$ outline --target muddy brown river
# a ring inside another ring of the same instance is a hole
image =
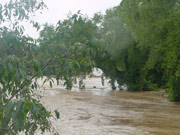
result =
[[[50,90],[47,85],[45,91],[43,101],[46,105],[52,111],[56,109],[60,112],[60,119],[53,122],[54,128],[58,131],[60,135],[180,135],[180,103],[169,102],[163,92],[138,92],[116,91],[111,91],[107,83],[103,86],[100,85],[100,78],[95,78],[86,80],[87,90],[78,90],[75,85],[72,91],[66,90],[60,86],[56,86]],[[92,87],[96,86],[96,88]]]

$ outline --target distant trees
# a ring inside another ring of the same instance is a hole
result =
[[[109,66],[103,66],[106,75],[113,79],[117,80],[121,84],[122,82],[128,85],[129,90],[151,90],[155,89],[159,87],[168,88],[170,95],[170,99],[178,101],[180,100],[179,73],[179,33],[179,11],[180,9],[178,0],[171,0],[173,1],[166,0],[162,1],[142,0],[123,0],[119,6],[107,10],[105,15],[102,20],[102,38],[104,42],[103,49],[104,47],[112,62]],[[114,65],[115,69],[111,68],[110,65]]]
[[[129,0],[123,0],[119,6],[107,10],[105,15],[98,13],[92,18],[83,17],[80,13],[71,16],[67,19],[58,23],[57,27],[52,28],[48,33],[54,31],[55,35],[51,41],[55,41],[62,46],[65,50],[61,49],[61,55],[70,56],[72,61],[68,62],[70,65],[63,64],[63,58],[59,67],[54,66],[54,70],[59,69],[55,72],[61,74],[58,78],[64,79],[68,82],[65,84],[72,84],[71,82],[77,77],[84,76],[91,72],[91,68],[94,66],[101,68],[104,72],[105,76],[110,78],[110,82],[114,90],[116,80],[119,85],[126,83],[129,90],[135,91],[144,90],[154,90],[158,88],[166,88],[170,93],[170,99],[178,101],[180,99],[179,78],[179,19],[179,1],[175,0],[170,1],[166,0],[165,1]],[[52,38],[44,38],[45,40],[41,40],[40,47],[41,49],[46,44],[51,45],[45,41]],[[45,29],[52,26],[46,26],[44,30],[40,33],[43,35]],[[82,61],[88,62],[82,65]],[[79,48],[81,48],[81,53],[79,53]],[[68,67],[73,67],[70,69],[66,68]],[[48,69],[48,72],[53,70]]]
[[[146,77],[151,76],[153,81],[160,86],[167,86],[170,90],[172,100],[180,100],[180,91],[178,83],[179,81],[179,41],[179,29],[180,31],[179,22],[179,11],[180,9],[179,4],[180,4],[178,0],[174,0],[170,1],[168,0],[160,1],[156,1],[148,0],[150,1],[143,0],[135,1],[125,0],[120,4],[123,20],[126,25],[128,30],[130,31],[134,38],[138,43],[139,48],[146,49],[149,51],[147,60],[145,64],[145,69],[150,74]]]
[[[82,83],[82,79],[86,77],[92,70],[94,66],[94,61],[92,57],[95,53],[93,49],[94,49],[94,40],[96,40],[95,36],[97,32],[97,28],[95,24],[93,24],[91,20],[79,13],[77,14],[71,15],[66,19],[62,21],[59,21],[56,26],[45,25],[43,30],[40,32],[39,43],[39,49],[40,51],[39,60],[40,58],[43,64],[49,57],[54,57],[47,69],[44,73],[44,75],[48,76],[52,76],[56,77],[57,81],[64,80],[65,80],[65,84],[67,89],[71,89],[72,87],[73,82],[76,82],[76,78],[81,78],[79,83]]]

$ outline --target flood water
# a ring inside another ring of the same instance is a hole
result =
[[[116,91],[111,91],[109,86],[106,81],[105,86],[101,86],[100,82],[100,78],[93,78],[85,81],[87,88],[88,89],[79,91],[75,86],[72,91],[59,87],[50,88],[46,87],[43,100],[44,104],[52,111],[56,109],[60,112],[60,119],[53,122],[55,129],[62,135],[180,135],[180,103],[169,102],[163,92],[138,92]],[[96,88],[92,87],[96,86]]]

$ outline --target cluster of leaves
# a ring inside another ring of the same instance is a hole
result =
[[[106,76],[111,78],[112,82],[117,81],[120,85],[124,83],[128,85],[128,90],[151,90],[155,89],[159,87],[168,88],[170,91],[170,96],[171,100],[180,101],[179,76],[180,78],[179,71],[180,73],[179,66],[179,29],[180,31],[179,22],[179,4],[180,4],[178,0],[166,0],[162,1],[144,0],[123,0],[119,6],[107,10],[105,15],[101,19],[101,38],[103,41],[101,45],[103,49],[101,53],[96,61],[96,65],[100,67],[104,72]]]
[[[147,90],[151,89],[146,85],[148,84],[145,80],[143,75],[144,73],[144,69],[143,71],[144,64],[147,59],[147,55],[148,51],[138,48],[138,44],[134,39],[130,32],[127,30],[126,25],[123,21],[121,14],[120,8],[119,6],[112,9],[108,9],[105,14],[101,20],[101,25],[100,29],[101,33],[101,47],[100,45],[101,50],[97,53],[96,54],[95,60],[96,62],[96,66],[102,69],[104,73],[105,76],[110,78],[110,85],[111,83],[113,89],[116,89],[115,84],[116,80],[119,85],[120,88],[122,84],[127,84],[129,90],[141,90],[145,89]]]
[[[37,130],[43,133],[47,131],[52,133],[50,117],[52,117],[51,112],[47,111],[40,101],[40,97],[33,92],[38,88],[37,79],[46,75],[51,80],[51,77],[55,77],[58,84],[60,80],[65,80],[66,89],[71,89],[74,81],[76,83],[76,78],[80,78],[79,84],[80,88],[84,88],[83,83],[83,78],[90,73],[92,68],[95,64],[92,56],[95,54],[93,49],[96,45],[96,40],[95,36],[97,33],[98,27],[90,20],[79,13],[77,14],[71,15],[63,21],[59,21],[56,26],[45,24],[44,29],[40,32],[40,36],[38,40],[38,46],[34,39],[23,35],[23,26],[19,26],[19,22],[25,19],[30,21],[38,30],[39,26],[35,24],[29,19],[30,14],[35,12],[37,10],[42,9],[46,6],[41,2],[34,0],[26,0],[14,1],[12,0],[1,7],[2,10],[1,15],[1,23],[9,21],[14,25],[13,29],[9,29],[6,27],[0,27],[0,134],[18,134],[22,132],[26,134],[34,134]],[[55,111],[56,118],[59,118],[59,112]],[[52,80],[50,84],[52,87]]]
[[[16,135],[22,132],[23,133],[28,135],[32,135],[38,130],[43,133],[47,131],[51,133],[51,123],[50,118],[52,117],[51,112],[47,111],[45,107],[41,104],[39,96],[33,93],[37,88],[37,78],[42,76],[46,65],[42,68],[37,58],[38,51],[38,47],[34,44],[34,40],[31,38],[23,35],[23,29],[18,23],[24,19],[29,20],[29,15],[37,10],[44,8],[43,2],[38,2],[35,0],[26,0],[14,1],[12,0],[4,5],[0,4],[0,10],[1,8],[0,17],[0,24],[4,22],[11,21],[14,27],[10,29],[4,26],[0,27],[0,134],[4,135],[8,134],[12,135]],[[58,114],[58,112],[55,113]]]
[[[65,80],[65,84],[68,90],[72,88],[72,82],[76,82],[76,78],[81,78],[79,83],[81,86],[82,80],[82,79],[86,77],[91,71],[91,70],[94,65],[94,61],[92,57],[94,54],[93,46],[93,41],[95,37],[96,31],[97,28],[95,24],[93,24],[91,20],[79,13],[77,14],[71,15],[66,19],[63,21],[59,21],[56,26],[52,26],[47,24],[45,24],[44,29],[40,32],[39,43],[39,49],[41,53],[38,55],[42,62],[42,64],[50,57],[54,57],[44,74],[45,75],[50,77],[51,76],[55,77],[58,83],[61,80]]]
[[[41,104],[40,99],[34,92],[38,88],[37,79],[46,75],[50,79],[51,77],[55,77],[58,84],[60,80],[65,80],[66,89],[71,89],[74,81],[76,83],[76,78],[80,78],[79,84],[80,88],[84,88],[83,80],[90,72],[95,63],[92,56],[95,54],[93,48],[96,46],[95,41],[98,28],[91,20],[79,13],[77,14],[71,15],[63,21],[59,21],[56,26],[45,24],[44,29],[40,32],[40,36],[38,40],[38,46],[32,38],[23,35],[23,27],[19,26],[19,22],[24,19],[29,20],[29,14],[44,7],[43,3],[35,0],[24,0],[20,1],[11,1],[3,6],[2,10],[8,14],[2,14],[1,22],[12,21],[14,28],[10,30],[6,27],[2,27],[0,33],[0,84],[0,134],[16,134],[23,132],[26,134],[34,134],[38,129],[43,133],[47,131],[51,133],[51,123],[49,119],[52,117],[51,113],[45,109],[45,107]],[[55,113],[56,117],[59,118],[59,114],[56,110]],[[25,10],[20,12],[15,10]],[[52,86],[52,81],[50,81],[50,85]],[[37,24],[35,27],[39,28]]]
[[[147,76],[153,79],[159,86],[162,85],[169,88],[171,92],[171,100],[176,100],[177,102],[180,98],[180,91],[178,83],[179,79],[179,39],[179,29],[180,31],[179,22],[179,9],[180,11],[179,4],[180,4],[178,0],[170,0],[172,1],[166,0],[162,1],[142,0],[135,1],[135,0],[129,1],[131,0],[123,0],[120,6],[122,14],[123,22],[128,25],[126,26],[129,32],[130,31],[134,38],[137,43],[138,41],[138,47],[144,49],[148,50],[148,58],[144,66],[145,71],[151,74]]]

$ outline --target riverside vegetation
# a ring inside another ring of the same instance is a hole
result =
[[[87,74],[91,73],[92,67],[97,67],[102,69],[104,73],[104,77],[109,77],[113,89],[115,89],[115,81],[120,85],[126,84],[131,91],[140,91],[155,90],[159,88],[165,89],[169,94],[170,101],[180,101],[180,22],[180,0],[124,0],[117,6],[111,9],[107,9],[106,14],[97,13],[91,18],[82,15],[80,11],[76,14],[69,15],[65,20],[58,22],[56,26],[45,24],[40,32],[40,38],[36,40],[24,34],[24,28],[20,22],[24,20],[28,21],[33,26],[38,30],[41,28],[37,21],[31,20],[31,16],[42,11],[47,6],[40,0],[12,0],[5,4],[0,4],[0,134],[4,135],[8,134],[15,135],[23,131],[27,135],[33,135],[38,129],[43,133],[47,131],[53,133],[51,126],[50,118],[54,116],[54,112],[57,120],[60,117],[58,111],[50,112],[41,104],[40,99],[34,92],[38,87],[37,79],[46,75],[51,87],[53,82],[52,76],[56,78],[58,84],[60,80],[65,80],[64,84],[67,89],[71,89],[73,84],[76,83],[76,78],[80,78],[79,87],[84,89],[83,80]],[[5,23],[10,23],[8,28]]]

